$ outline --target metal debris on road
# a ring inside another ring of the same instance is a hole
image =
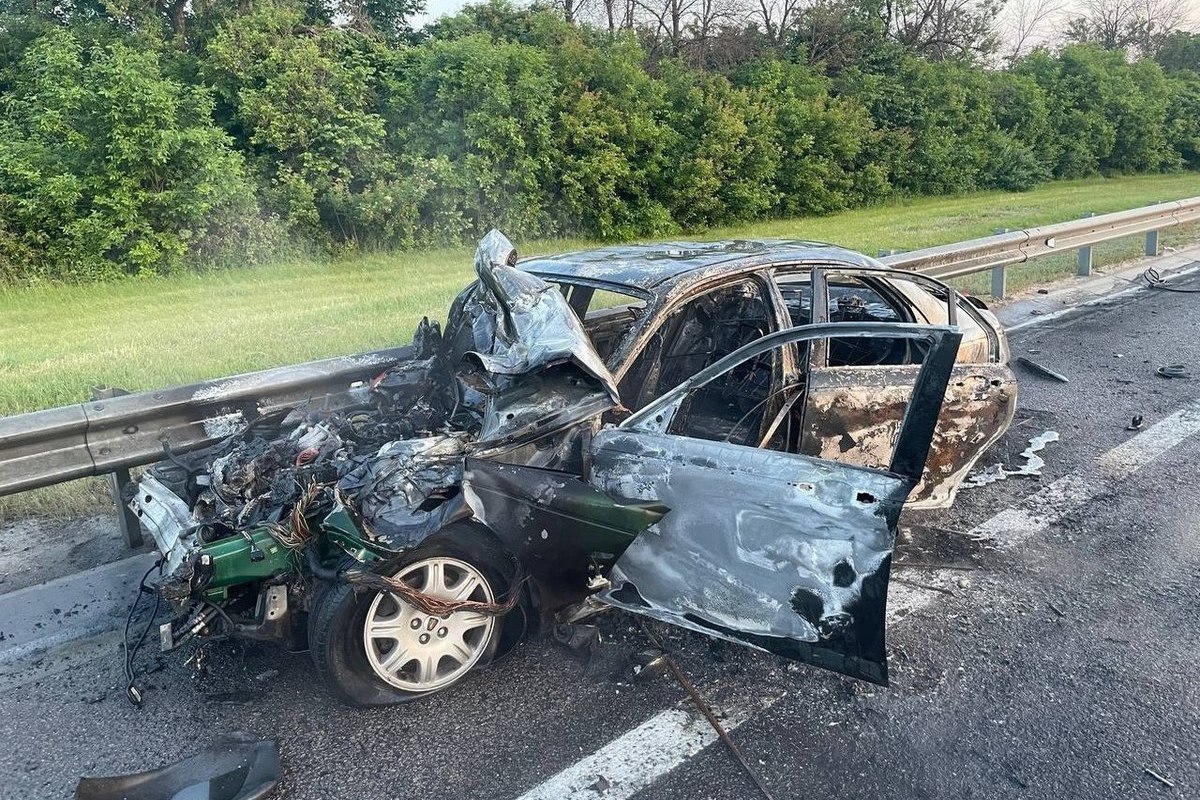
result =
[[[161,800],[165,798],[203,798],[207,800],[260,800],[272,792],[280,781],[279,749],[275,740],[261,741],[241,733],[224,736],[196,755],[156,769],[122,776],[80,778],[75,794],[76,800]]]
[[[1143,767],[1144,773],[1152,777],[1157,781],[1170,788],[1175,788],[1175,783],[1148,767]]]
[[[1200,289],[1190,289],[1166,284],[1166,280],[1161,275],[1155,268],[1152,267],[1145,270],[1141,276],[1146,282],[1149,288],[1151,288],[1180,293],[1200,293]]]
[[[1070,383],[1069,378],[1062,374],[1050,368],[1023,356],[1019,356],[1014,359],[1014,362],[1026,367],[1036,373],[1041,375],[1063,383]]]
[[[1190,373],[1185,365],[1181,364],[1161,365],[1156,370],[1156,374],[1164,378],[1173,379],[1190,378]]]
[[[1142,429],[1143,419],[1143,415],[1134,415],[1131,420],[1130,424],[1124,430],[1131,431],[1136,431]]]
[[[684,674],[681,669],[644,622],[639,620],[641,630],[655,647],[661,652],[667,668],[689,696],[694,705],[703,715],[758,789],[767,800],[775,800],[774,796],[754,769],[749,764],[741,750],[725,729],[711,707],[703,698],[695,686]]]

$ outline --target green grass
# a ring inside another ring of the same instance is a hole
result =
[[[172,276],[99,285],[51,285],[0,290],[0,414],[11,414],[86,400],[93,385],[105,384],[135,391],[405,343],[422,314],[443,320],[450,298],[472,277],[470,248],[360,256],[335,262],[291,261],[242,270]],[[763,222],[708,231],[691,239],[791,237],[829,241],[874,255],[880,248],[913,249],[988,235],[998,228],[1022,228],[1200,194],[1200,174],[1162,175],[1054,183],[1028,193],[983,193],[957,197],[906,200],[824,217]],[[1071,256],[1009,271],[1012,290],[1072,272]],[[0,502],[0,515],[30,501],[42,511],[58,509],[79,493],[65,489]],[[518,243],[522,256],[578,248],[592,243],[577,240]],[[1137,253],[1137,243],[1109,245],[1098,254],[1097,263]],[[1195,229],[1163,239],[1168,246],[1196,233]],[[986,276],[979,276],[968,285],[986,292]]]
[[[133,390],[153,388],[407,342],[421,314],[443,319],[451,296],[472,277],[469,248],[366,256],[334,262],[288,262],[247,269],[83,286],[52,285],[0,291],[0,414],[9,414],[86,400],[92,385],[103,384]],[[829,241],[873,254],[881,248],[911,249],[987,235],[1000,227],[1015,228],[1076,218],[1086,211],[1101,213],[1200,193],[1200,175],[1187,174],[1059,183],[1025,194],[986,193],[961,197],[912,200],[818,218],[764,222],[710,231],[698,238],[799,237]],[[533,242],[519,248],[523,255],[587,246],[587,241]]]

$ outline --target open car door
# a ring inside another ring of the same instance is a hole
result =
[[[838,323],[797,327],[769,335],[725,357],[630,417],[620,427],[602,430],[592,442],[591,485],[621,503],[652,502],[668,509],[663,517],[637,535],[616,561],[600,600],[632,612],[877,683],[887,683],[884,620],[891,557],[899,512],[911,489],[919,482],[961,337],[953,328],[883,323]],[[875,469],[804,455],[689,436],[673,422],[691,393],[762,354],[797,343],[825,341],[829,338],[906,338],[922,344],[923,362],[915,374],[908,407],[887,469]]]

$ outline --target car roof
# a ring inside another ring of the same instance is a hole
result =
[[[520,268],[548,279],[596,281],[646,291],[687,276],[709,273],[715,268],[722,272],[760,266],[766,263],[820,261],[845,263],[868,268],[884,268],[883,264],[867,256],[835,245],[801,240],[730,240],[710,242],[686,241],[620,245],[521,260]]]

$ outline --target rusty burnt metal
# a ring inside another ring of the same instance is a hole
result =
[[[477,248],[474,281],[455,298],[444,325],[423,319],[402,357],[365,381],[336,406],[300,403],[246,416],[229,436],[188,454],[169,448],[127,499],[165,558],[154,584],[175,615],[159,632],[164,650],[229,635],[309,645],[320,675],[343,697],[362,706],[396,702],[447,686],[531,633],[604,603],[874,682],[887,682],[883,614],[897,517],[905,503],[948,504],[967,469],[1010,422],[1015,390],[1002,331],[986,308],[932,279],[888,269],[863,255],[807,242],[742,242],[614,248],[518,263],[512,243],[493,230]]]
[[[885,465],[909,399],[908,387],[915,371],[909,366],[894,366],[863,374],[850,368],[829,368],[810,372],[809,394],[811,403],[804,433],[803,453],[874,468]],[[982,454],[998,440],[1011,423],[1016,410],[1016,383],[1010,370],[1002,365],[960,364],[954,368],[922,480],[909,498],[910,508],[944,507],[952,503],[960,485]]]

